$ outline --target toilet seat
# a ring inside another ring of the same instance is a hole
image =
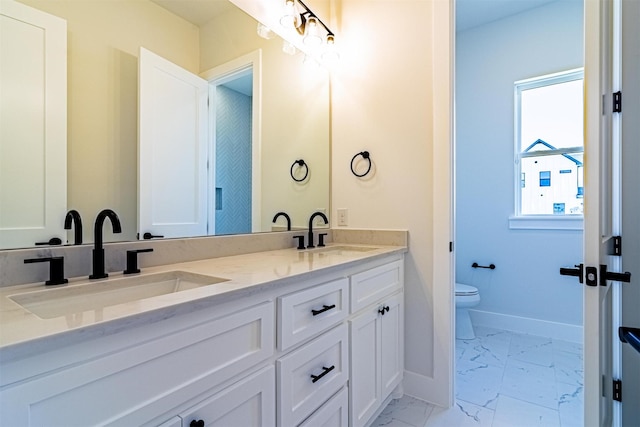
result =
[[[457,283],[455,285],[455,295],[458,296],[471,296],[478,295],[478,289],[475,287],[468,285]]]

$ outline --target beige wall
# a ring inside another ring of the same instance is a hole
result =
[[[119,215],[122,223],[123,233],[113,240],[135,240],[137,224],[137,95],[138,49],[143,46],[193,72],[199,72],[199,51],[198,28],[148,1],[127,2],[123,1],[23,0],[24,3],[67,20],[68,28],[68,207],[79,211],[83,215],[85,240],[93,241],[93,221],[97,213],[104,208],[114,209]],[[105,239],[109,239],[109,227],[105,227]]]
[[[449,2],[420,0],[397,1],[342,0],[338,14],[341,24],[338,29],[342,57],[339,66],[332,76],[332,219],[337,224],[337,208],[349,209],[349,228],[392,228],[409,230],[410,250],[406,259],[405,292],[405,392],[444,406],[451,405],[452,376],[451,303],[451,257],[447,245],[452,238],[451,216],[450,123],[450,55]],[[360,179],[352,175],[348,165],[353,155],[364,150],[369,150],[374,164],[372,176]]]
[[[293,226],[306,227],[309,216],[318,209],[329,209],[329,81],[327,69],[321,68],[305,68],[302,54],[288,55],[282,51],[282,40],[278,37],[268,40],[258,37],[256,31],[256,21],[238,9],[233,9],[201,27],[201,72],[215,67],[258,49],[262,49],[262,129],[261,133],[262,153],[262,230],[271,230],[271,220],[277,211],[286,211],[291,217]],[[298,159],[304,159],[309,165],[309,178],[302,183],[295,183],[289,174],[292,163]],[[211,43],[210,40],[223,40],[225,43]]]

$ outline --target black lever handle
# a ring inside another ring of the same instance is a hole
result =
[[[148,240],[154,238],[164,238],[164,236],[162,235],[153,235],[152,233],[148,232],[147,232],[143,234],[143,239]]]
[[[317,375],[311,375],[312,380],[312,384],[316,382],[333,370],[335,369],[335,365],[333,365],[329,367],[328,368],[323,366],[323,371],[321,374]]]
[[[293,236],[294,239],[298,239],[298,244],[297,248],[298,250],[302,250],[306,249],[305,246],[304,240],[305,236],[304,235],[300,235],[298,236]]]
[[[25,259],[24,262],[25,264],[32,263],[49,262],[49,280],[45,281],[45,285],[57,285],[64,284],[68,283],[68,279],[64,278],[64,259],[61,255],[57,257],[47,257],[31,259]]]
[[[145,248],[147,249],[128,250],[126,253],[126,269],[122,274],[133,274],[141,272],[137,264],[137,254],[140,253],[153,252],[153,248]]]
[[[333,304],[329,306],[327,305],[323,305],[323,308],[319,310],[312,309],[312,315],[315,316],[327,311],[335,308],[336,306],[337,305]]]
[[[62,244],[62,240],[60,238],[54,237],[49,240],[49,241],[41,242],[37,242],[34,244],[39,246],[42,245],[60,245]]]
[[[583,283],[584,278],[583,275],[583,264],[578,264],[580,265],[575,265],[576,268],[560,268],[560,275],[562,275],[578,277],[580,283]]]

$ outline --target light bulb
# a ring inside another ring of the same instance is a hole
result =
[[[322,54],[322,60],[328,63],[332,63],[336,62],[339,58],[339,54],[335,48],[335,44],[334,35],[328,33],[327,37],[325,50]]]
[[[284,13],[280,20],[281,25],[286,28],[296,28],[296,16],[295,5],[294,0],[286,0],[284,7]]]
[[[307,46],[313,47],[317,47],[322,43],[322,39],[319,33],[317,18],[312,16],[307,19],[305,30],[305,35],[303,41]]]

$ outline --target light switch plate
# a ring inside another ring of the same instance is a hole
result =
[[[347,226],[348,224],[348,209],[344,208],[340,209],[337,209],[338,222],[338,226]]]

